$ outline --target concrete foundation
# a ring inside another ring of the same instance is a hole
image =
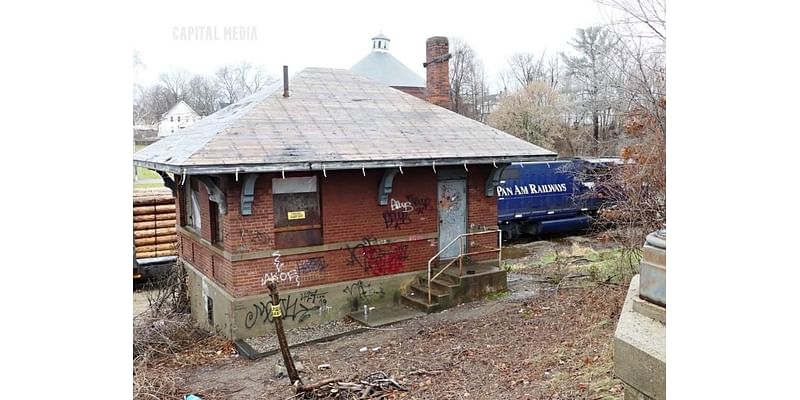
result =
[[[317,286],[310,288],[281,291],[280,296],[284,318],[282,323],[286,329],[323,323],[333,320],[343,319],[350,312],[363,310],[363,306],[375,307],[374,311],[400,303],[402,291],[417,277],[418,272],[411,272]],[[191,264],[184,262],[186,268],[188,288],[193,316],[200,327],[216,332],[233,340],[264,335],[275,331],[270,311],[271,301],[267,294],[235,298],[223,288],[206,278]]]
[[[495,265],[478,265],[474,266],[465,267],[465,275],[459,277],[460,283],[458,289],[454,291],[453,296],[456,304],[482,299],[488,295],[503,292],[507,290],[507,271],[500,269]]]
[[[614,339],[614,363],[615,375],[625,382],[625,400],[635,400],[666,399],[666,228],[647,235],[643,249],[643,257],[639,267],[642,274],[635,276],[632,280],[621,312]]]
[[[619,320],[615,333],[614,342],[614,372],[625,384],[625,399],[650,400],[660,400],[666,398],[666,325],[658,319],[666,320],[665,308],[646,302],[640,298],[639,287],[639,274],[632,279]],[[646,311],[641,313],[634,310],[634,304],[637,304],[637,309]]]
[[[665,239],[661,237],[655,232],[647,236],[647,240],[643,248],[643,258],[640,267],[640,287],[639,289],[641,297],[651,302],[662,306],[666,306],[666,246]]]

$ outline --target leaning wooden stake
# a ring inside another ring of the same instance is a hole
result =
[[[267,281],[267,286],[270,292],[272,305],[271,309],[273,321],[275,324],[276,332],[281,352],[291,384],[297,388],[297,393],[302,388],[302,384],[290,353],[282,323],[282,313],[280,303],[277,282],[273,278]]]

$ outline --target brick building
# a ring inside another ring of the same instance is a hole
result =
[[[556,154],[401,91],[370,81],[345,69],[306,68],[295,76],[229,106],[193,124],[178,135],[166,137],[134,155],[134,164],[159,171],[177,195],[178,255],[188,270],[192,311],[199,324],[235,339],[263,334],[272,329],[265,280],[272,277],[279,280],[286,324],[307,324],[339,318],[366,305],[374,307],[397,302],[435,254],[444,249],[441,259],[451,259],[472,248],[497,246],[497,236],[484,235],[459,246],[443,247],[460,234],[496,228],[497,213],[494,189],[503,166],[513,161],[554,159]],[[427,76],[447,79],[447,58],[428,52],[427,67],[441,70]],[[428,95],[441,97],[446,82],[428,82]],[[480,254],[473,261],[498,257],[494,254]]]

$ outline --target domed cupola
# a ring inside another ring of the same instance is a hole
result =
[[[388,51],[388,44],[391,40],[380,32],[379,34],[372,38],[372,47],[373,51]]]

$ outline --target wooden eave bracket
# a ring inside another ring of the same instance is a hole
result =
[[[259,174],[247,174],[244,180],[242,185],[241,202],[241,208],[240,206],[241,215],[252,215],[252,204],[253,204],[255,195],[254,194],[255,184],[258,178]]]
[[[199,176],[198,179],[200,181],[205,185],[208,190],[209,194],[209,200],[218,204],[219,210],[221,214],[226,214],[227,210],[227,204],[225,195],[212,179],[208,176]]]
[[[169,174],[163,171],[157,171],[157,172],[162,178],[165,186],[171,190],[171,191],[174,198],[177,194],[177,187],[176,183]]]
[[[388,205],[388,196],[392,191],[393,183],[393,179],[395,175],[400,171],[394,168],[388,168],[384,169],[384,173],[379,186],[378,197],[378,201],[380,205]]]

